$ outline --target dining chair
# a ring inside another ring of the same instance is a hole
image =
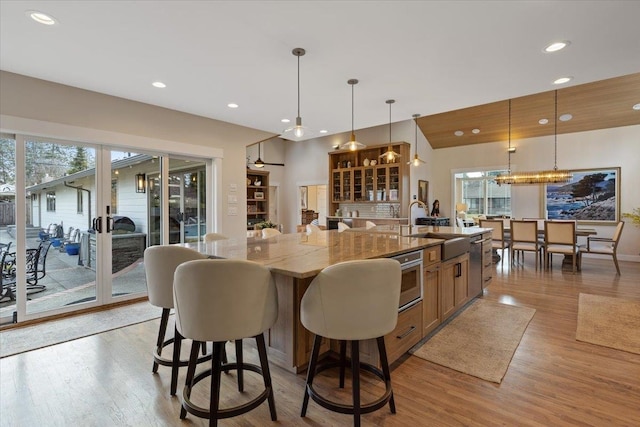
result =
[[[281,233],[280,231],[274,228],[266,228],[262,229],[262,238],[269,238],[280,235]]]
[[[504,223],[502,219],[488,220],[490,219],[480,219],[480,228],[492,228],[492,249],[500,249],[502,253],[501,260],[502,265],[504,260],[505,249],[509,248],[510,244],[505,237],[504,228]]]
[[[580,247],[577,243],[576,228],[576,221],[551,221],[547,220],[544,224],[544,230],[545,242],[544,246],[545,262],[545,268],[552,268],[552,255],[556,253],[572,257],[572,270],[574,274],[580,269]]]
[[[612,238],[608,238],[589,236],[587,239],[587,245],[583,252],[586,253],[608,255],[612,256],[618,275],[621,275],[617,257],[617,247],[625,223],[621,220],[617,225]]]
[[[222,234],[213,232],[209,232],[211,233],[206,233],[203,238],[204,242],[208,243],[219,240],[227,240],[228,238]]]
[[[343,222],[338,222],[338,231],[341,232],[351,228],[351,227],[346,224]]]
[[[538,264],[542,262],[542,256],[541,252],[543,247],[544,242],[541,243],[538,237],[538,230],[537,221],[533,220],[529,221],[519,220],[510,220],[510,250],[511,264],[515,265],[516,259],[514,255],[518,256],[521,252],[524,264],[524,252],[535,252],[535,261],[536,271],[538,268]]]
[[[370,221],[366,221],[365,225],[366,229],[370,229],[376,227],[376,224],[374,222]]]
[[[307,224],[306,227],[306,233],[310,235],[311,234],[317,233],[321,231],[320,227],[317,225],[311,224]]]

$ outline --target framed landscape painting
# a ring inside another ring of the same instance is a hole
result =
[[[619,208],[620,204],[619,195],[620,167],[572,170],[573,177],[570,182],[563,184],[546,184],[545,189],[545,208],[548,220],[576,220],[582,222],[590,222],[599,223],[606,222],[613,223],[618,222],[620,217]]]

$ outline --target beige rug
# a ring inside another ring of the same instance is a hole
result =
[[[507,370],[511,360],[529,323],[535,314],[535,309],[502,304],[490,301],[479,299],[467,308],[426,342],[423,346],[413,352],[415,356],[485,380],[497,383],[501,382]]]
[[[161,317],[162,309],[152,306],[149,302],[145,301],[94,313],[90,313],[58,319],[20,328],[8,329],[0,332],[0,359],[9,356],[40,348],[65,342],[130,325]]]
[[[577,328],[576,336],[577,340],[638,354],[640,354],[640,300],[636,300],[608,297],[580,293],[579,298]]]

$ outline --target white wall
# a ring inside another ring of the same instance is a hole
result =
[[[558,135],[558,147],[557,160],[559,169],[583,169],[613,167],[621,167],[620,186],[620,202],[621,212],[629,212],[640,205],[640,126],[629,126],[609,129]],[[479,168],[506,168],[508,163],[507,141],[435,150],[432,167],[432,179],[429,190],[441,201],[441,210],[448,214],[453,211],[453,185],[452,174],[457,171],[472,170]],[[517,147],[516,153],[511,156],[512,171],[526,171],[554,169],[554,148],[553,137],[548,136],[521,140],[512,140],[512,145]],[[543,186],[537,185],[512,186],[512,208],[514,217],[543,217]],[[640,229],[627,221],[618,249],[618,253],[621,259],[640,261]],[[595,226],[599,236],[611,237],[613,233],[613,226]]]

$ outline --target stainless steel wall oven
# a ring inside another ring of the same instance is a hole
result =
[[[422,300],[423,296],[423,260],[422,251],[416,251],[392,257],[400,262],[402,270],[401,290],[399,304],[399,312],[408,308]]]

